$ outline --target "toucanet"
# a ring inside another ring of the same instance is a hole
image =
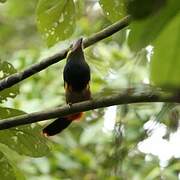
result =
[[[91,98],[90,85],[89,86],[90,80],[90,70],[89,66],[86,61],[85,58],[83,50],[83,39],[81,38],[75,42],[70,51],[68,54],[66,64],[64,68],[63,74],[64,84],[65,91],[66,103],[71,105],[71,104],[83,101],[88,100]],[[59,133],[66,128],[72,123],[72,121],[79,119],[82,115],[83,113],[82,112],[74,114],[63,117],[60,117],[50,124],[43,129],[43,134],[50,136],[55,135]]]

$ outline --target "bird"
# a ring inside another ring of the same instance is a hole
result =
[[[83,38],[79,38],[72,46],[70,52],[68,53],[66,63],[63,72],[64,85],[66,102],[68,104],[71,106],[74,103],[85,101],[91,99],[90,83],[91,77],[91,73],[90,68],[85,58],[85,56],[83,50]],[[57,118],[55,121],[46,126],[43,130],[43,134],[47,136],[52,136],[57,134],[61,132],[69,126],[72,122],[81,118],[83,114],[83,112],[79,112],[81,113],[77,113],[70,115],[69,115],[62,117]]]

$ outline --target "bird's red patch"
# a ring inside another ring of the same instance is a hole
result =
[[[67,120],[73,121],[77,121],[76,120],[78,121],[83,115],[83,112],[79,112],[81,113],[78,113],[67,116]]]

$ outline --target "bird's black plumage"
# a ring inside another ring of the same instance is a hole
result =
[[[81,37],[74,45],[71,51],[68,55],[66,64],[64,68],[63,75],[65,87],[66,101],[68,103],[74,103],[84,101],[90,99],[91,95],[89,86],[90,76],[90,69],[88,64],[86,63],[83,51],[82,43],[82,39]],[[72,121],[80,117],[81,117],[82,113],[77,113],[77,114],[64,117],[60,117],[43,129],[43,133],[49,136],[55,135],[55,134],[59,133],[70,125]]]
[[[43,133],[49,136],[52,136],[59,133],[69,126],[70,125],[72,121],[66,119],[66,117],[61,117],[57,119],[53,122],[43,129]]]
[[[71,52],[70,53],[68,57],[67,62],[65,66],[63,74],[64,80],[67,84],[71,85],[72,89],[75,91],[80,91],[84,89],[86,87],[90,80],[90,69],[88,64],[86,63],[83,51],[82,46],[79,46],[78,48]]]

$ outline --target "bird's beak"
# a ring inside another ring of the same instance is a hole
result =
[[[72,51],[75,51],[82,48],[83,40],[83,38],[81,38],[77,40],[74,44],[72,48]]]

